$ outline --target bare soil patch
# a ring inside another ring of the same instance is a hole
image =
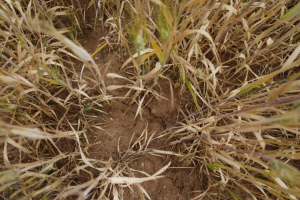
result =
[[[193,106],[191,96],[188,91],[180,95],[179,87],[174,89],[174,107],[171,106],[170,95],[170,87],[168,81],[160,80],[158,84],[154,89],[165,99],[158,100],[154,98],[149,101],[142,109],[142,119],[139,115],[135,120],[135,115],[138,107],[136,104],[130,105],[126,104],[126,100],[122,98],[111,101],[102,109],[106,114],[97,113],[98,117],[93,120],[93,124],[102,124],[103,130],[93,129],[88,132],[88,139],[92,145],[88,150],[88,157],[105,161],[112,159],[118,161],[121,152],[126,151],[131,143],[135,141],[146,128],[149,134],[158,133],[164,130],[178,121],[178,108],[185,110]],[[190,199],[195,196],[194,191],[200,190],[200,184],[197,169],[191,166],[183,168],[177,162],[175,157],[171,156],[165,156],[159,157],[147,154],[140,156],[128,163],[129,167],[136,170],[145,172],[151,175],[158,171],[170,161],[172,162],[172,166],[177,163],[175,167],[165,173],[163,178],[153,181],[146,182],[142,184],[152,199],[176,199],[181,200],[186,199]],[[115,73],[123,76],[127,76],[120,71],[121,65],[121,60],[127,58],[119,58],[114,52],[110,52],[106,48],[103,60],[103,51],[94,56],[102,71],[104,71],[105,60],[112,63],[108,66],[107,73]],[[92,54],[97,48],[98,40],[103,32],[100,27],[96,29],[88,31],[86,38],[81,42],[86,50]],[[128,187],[125,191],[124,199],[140,199],[140,195],[137,189],[134,185],[131,191]],[[114,79],[105,78],[104,81],[107,86],[114,84],[119,85],[124,84],[124,82]],[[128,90],[118,90],[108,93],[115,97],[122,97]],[[89,175],[85,174],[81,174],[82,177],[77,178],[83,182],[90,180]],[[92,77],[92,71],[85,69],[82,76]],[[164,143],[166,141],[157,141],[149,145],[153,147]],[[134,176],[141,177],[141,174],[137,172]],[[94,111],[91,115],[97,114]],[[118,145],[120,149],[118,153]]]

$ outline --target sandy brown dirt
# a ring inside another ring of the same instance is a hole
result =
[[[130,141],[134,133],[133,142],[146,128],[150,134],[154,132],[159,133],[176,122],[178,114],[177,108],[185,106],[190,100],[189,93],[179,96],[179,91],[175,89],[175,106],[171,107],[170,100],[160,100],[152,99],[150,103],[142,109],[142,114],[143,118],[138,117],[134,119],[137,109],[136,103],[131,106],[127,105],[121,100],[115,100],[103,110],[107,111],[107,115],[102,115],[100,119],[96,120],[98,123],[109,124],[103,127],[104,131],[98,130],[93,130],[96,132],[90,132],[88,137],[90,141],[101,143],[93,146],[89,150],[89,157],[106,161],[110,158],[117,160],[119,155],[117,149],[119,143],[121,152],[126,151],[129,147]],[[191,168],[187,169],[180,169],[168,170],[164,177],[156,181],[151,181],[143,183],[142,185],[153,199],[189,199],[193,196],[192,191],[199,190],[199,180],[197,176],[198,173]],[[147,154],[141,156],[128,165],[133,169],[143,171],[149,174],[153,174],[167,164],[166,159],[170,161],[175,158],[165,157],[160,158]],[[135,187],[134,191],[125,190],[124,199],[140,199],[138,191]],[[160,95],[169,98],[169,83],[161,81],[160,84],[161,90]],[[121,65],[117,61],[113,61],[107,72],[120,74],[119,71]],[[85,48],[91,53],[97,47],[91,47],[95,43],[86,42]],[[112,80],[105,80],[106,85],[114,84],[118,84],[118,81]],[[113,91],[113,96],[121,96],[125,91]],[[154,146],[164,141],[161,141],[154,144],[149,145]],[[108,55],[108,60],[114,55]],[[133,175],[139,176],[138,173]]]
[[[106,161],[111,158],[114,160],[119,160],[118,143],[120,147],[120,152],[128,150],[131,138],[134,134],[133,141],[137,139],[146,128],[150,134],[161,132],[178,121],[178,108],[185,110],[185,106],[191,106],[190,102],[192,102],[189,92],[180,95],[179,89],[174,89],[174,95],[175,105],[171,108],[171,101],[166,99],[170,99],[170,87],[168,81],[159,80],[158,85],[154,89],[162,96],[166,98],[159,100],[153,98],[142,110],[142,119],[139,115],[135,120],[134,118],[138,107],[136,103],[131,106],[127,105],[125,100],[122,98],[111,101],[102,109],[108,114],[100,114],[99,118],[94,120],[94,124],[101,123],[104,130],[92,130],[87,134],[88,138],[91,143],[97,143],[88,149],[89,157],[92,158]],[[193,191],[200,190],[200,184],[197,170],[192,167],[187,168],[173,168],[164,173],[164,177],[154,181],[145,182],[141,184],[146,190],[152,199],[159,200],[178,200],[190,199],[196,195]],[[133,169],[145,172],[151,175],[158,171],[169,162],[172,161],[172,168],[176,162],[176,158],[167,156],[158,157],[149,154],[145,154],[134,159],[129,163],[129,167]],[[107,48],[94,56],[96,61],[103,72],[106,61],[111,63],[108,67],[107,73],[115,73],[123,76],[127,76],[120,71],[121,64],[126,58],[120,58],[112,51]],[[88,30],[85,38],[81,42],[86,50],[91,54],[97,49],[98,41],[104,32],[100,28]],[[133,190],[125,189],[124,199],[141,199],[138,189],[133,186]],[[115,84],[120,85],[125,83],[117,79],[104,78],[106,86]],[[111,91],[109,94],[115,97],[122,97],[128,90]],[[80,182],[89,181],[89,176],[82,174],[83,177],[79,177]],[[91,77],[92,73],[85,69],[83,76]],[[149,146],[156,146],[165,142],[164,141],[157,141]],[[141,173],[137,173],[133,175],[141,178]],[[103,58],[103,51],[105,56],[105,60]]]

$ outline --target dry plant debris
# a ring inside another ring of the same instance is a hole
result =
[[[299,143],[300,129],[300,55],[300,3],[293,0],[131,0],[118,1],[100,0],[68,1],[56,0],[0,0],[0,127],[1,147],[0,195],[2,199],[163,199],[300,199]],[[187,169],[194,173],[194,186],[181,194],[165,194],[154,192],[146,182],[161,179],[176,169],[180,173]],[[132,167],[141,158],[159,162],[159,169],[149,172],[143,161],[139,167]],[[110,141],[106,140],[100,141],[91,139],[93,135],[114,138]],[[113,149],[107,157],[101,145]],[[85,49],[82,40],[90,42],[93,48]],[[148,124],[131,130],[139,121]],[[92,37],[86,39],[87,31]],[[127,132],[125,136],[119,137],[123,132]]]

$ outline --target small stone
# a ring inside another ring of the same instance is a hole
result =
[[[151,109],[151,114],[156,114],[158,112],[154,109]]]

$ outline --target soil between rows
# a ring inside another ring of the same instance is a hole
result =
[[[105,161],[107,161],[111,158],[117,161],[120,157],[120,153],[129,149],[129,145],[133,143],[141,135],[144,130],[147,130],[148,135],[161,132],[178,121],[179,112],[178,109],[186,110],[194,106],[192,98],[188,91],[180,95],[179,88],[174,88],[174,107],[171,106],[170,96],[170,86],[168,81],[159,80],[158,84],[153,88],[163,97],[158,100],[154,98],[148,99],[142,108],[142,116],[135,117],[138,106],[135,102],[131,106],[127,104],[127,100],[121,97],[125,95],[128,90],[116,90],[107,93],[117,98],[109,102],[102,110],[108,114],[100,114],[99,118],[95,118],[93,124],[103,124],[103,130],[95,129],[89,131],[88,136],[88,140],[97,145],[92,145],[88,150],[88,157]],[[200,192],[201,186],[199,179],[199,173],[195,167],[191,166],[182,167],[182,163],[178,163],[176,157],[163,155],[159,157],[147,153],[134,159],[128,164],[130,168],[152,175],[170,162],[172,167],[164,173],[164,177],[153,181],[145,182],[141,184],[148,193],[152,199],[177,200],[191,199]],[[122,58],[119,59],[114,51],[104,50],[93,56],[103,72],[105,65],[104,61],[111,62],[107,69],[107,73],[113,73],[125,76],[120,70],[122,63]],[[89,53],[93,53],[98,47],[98,41],[103,31],[99,28],[88,31],[85,39],[81,42],[83,46]],[[132,189],[126,188],[125,190],[124,199],[140,199],[139,190],[133,186]],[[127,83],[119,79],[104,78],[105,86],[114,85],[122,85]],[[166,141],[161,140],[150,143],[150,147],[158,146]],[[85,174],[78,178],[81,182],[89,181],[89,177]],[[88,70],[84,70],[83,76],[92,78],[93,74]],[[133,175],[141,178],[141,174],[137,172]],[[120,149],[118,153],[118,144]]]

